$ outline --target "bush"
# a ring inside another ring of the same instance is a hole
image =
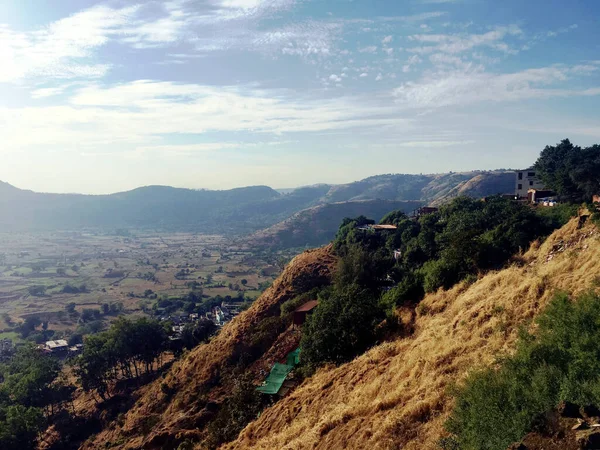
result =
[[[326,298],[320,296],[320,304],[304,326],[301,344],[302,352],[302,362],[314,367],[327,362],[339,364],[348,361],[367,350],[375,341],[376,337],[375,326],[385,318],[383,310],[378,307],[377,299],[371,292],[356,285],[351,285],[344,288],[339,288],[333,292]]]
[[[208,425],[208,432],[209,436],[206,443],[209,449],[217,449],[221,444],[234,440],[246,425],[257,418],[266,405],[266,399],[257,391],[250,377],[244,377],[236,381],[231,397],[226,400],[221,407],[215,419]]]
[[[593,294],[586,294],[573,303],[564,295],[557,295],[538,320],[539,329],[536,335],[522,334],[516,354],[502,361],[499,368],[479,371],[469,376],[464,386],[455,391],[456,405],[446,426],[460,447],[466,449],[504,449],[512,443],[520,440],[534,425],[539,418],[563,401],[567,401],[582,405],[600,405],[600,348],[597,343],[600,339],[600,296]]]

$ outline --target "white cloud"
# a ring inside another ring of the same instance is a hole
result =
[[[408,73],[414,65],[420,64],[423,60],[417,55],[413,55],[408,58],[408,59],[405,65],[403,65],[402,70],[404,73]]]
[[[368,77],[368,73],[364,72],[360,74],[359,77],[362,78]]]
[[[380,73],[376,76],[375,81],[381,81],[383,79],[383,75]]]
[[[378,47],[376,46],[367,46],[358,49],[359,53],[376,53],[378,49]]]
[[[385,39],[382,40],[382,44],[388,44],[392,42],[393,40],[393,36],[390,35],[383,38]]]
[[[342,78],[339,76],[335,74],[331,74],[333,75],[330,75],[329,80],[334,82],[338,83],[342,81]]]
[[[467,51],[476,47],[485,46],[506,53],[512,53],[517,52],[507,44],[501,41],[508,36],[518,36],[523,33],[521,29],[515,25],[496,27],[491,31],[481,34],[423,34],[413,35],[408,38],[412,41],[426,45],[414,47],[407,50],[417,53],[430,53],[437,52],[455,54]]]
[[[464,105],[479,102],[492,102],[515,101],[536,98],[547,98],[559,96],[585,96],[600,95],[600,88],[592,88],[579,90],[551,87],[557,84],[563,83],[576,76],[597,72],[598,67],[593,65],[568,67],[562,66],[554,66],[537,69],[530,69],[519,72],[506,74],[498,74],[486,73],[480,69],[469,71],[444,72],[427,77],[422,82],[408,82],[395,89],[394,93],[398,102],[408,106],[422,108],[432,108],[453,105]]]
[[[66,85],[61,87],[51,88],[42,88],[33,90],[30,94],[33,99],[45,98],[54,96],[59,95],[65,91]]]
[[[97,6],[52,23],[46,27],[28,32],[18,32],[5,25],[0,27],[0,59],[4,62],[0,74],[0,82],[15,82],[28,77],[67,78],[76,78],[80,77],[95,78],[103,76],[109,70],[109,65],[88,63],[84,61],[92,56],[94,50],[106,44],[111,36],[131,21],[138,7],[114,9],[103,6]]]
[[[410,121],[397,116],[397,107],[391,103],[383,104],[369,97],[341,97],[329,99],[304,98],[296,93],[283,90],[267,91],[243,86],[221,87],[142,80],[111,87],[96,86],[79,89],[64,106],[0,108],[0,132],[3,137],[3,152],[36,146],[103,150],[107,145],[112,149],[160,145],[167,136],[175,134],[201,134],[211,132],[230,132],[279,135],[283,133],[307,132],[305,133],[405,124]]]

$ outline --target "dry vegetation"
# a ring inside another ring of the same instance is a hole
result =
[[[555,291],[562,290],[576,294],[596,286],[600,272],[600,243],[598,230],[591,223],[581,227],[576,219],[557,231],[541,245],[535,244],[509,268],[486,275],[472,285],[461,284],[450,290],[428,295],[418,308],[414,335],[379,345],[352,362],[339,367],[322,369],[293,393],[266,411],[244,430],[236,442],[229,444],[226,448],[296,449],[347,448],[365,449],[434,449],[444,433],[443,425],[453,405],[447,388],[462,380],[472,369],[493,364],[497,357],[512,350],[520,326],[529,325],[532,319],[547,303]]]
[[[244,348],[248,345],[255,327],[263,319],[280,314],[280,304],[315,287],[329,284],[336,259],[330,254],[332,250],[328,247],[306,252],[292,260],[283,273],[250,308],[224,327],[220,333],[207,344],[198,346],[180,361],[176,362],[166,377],[158,380],[144,389],[139,399],[128,413],[82,446],[87,449],[108,448],[141,449],[177,448],[177,443],[187,438],[197,441],[202,440],[205,425],[214,415],[216,406],[230,391],[234,380],[221,375],[235,369]],[[274,347],[281,347],[281,341],[275,341]],[[272,358],[272,352],[267,352],[264,358]],[[254,367],[261,366],[258,361]]]

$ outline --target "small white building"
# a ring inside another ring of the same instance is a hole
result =
[[[528,192],[530,189],[541,190],[545,190],[545,187],[541,180],[537,176],[535,171],[532,167],[528,169],[516,171],[515,196],[518,199],[524,199],[528,197]]]
[[[67,341],[65,340],[56,340],[54,341],[47,341],[45,344],[45,348],[51,352],[56,353],[60,352],[67,351],[69,347]]]

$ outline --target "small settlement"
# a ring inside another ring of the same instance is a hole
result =
[[[230,321],[240,313],[240,304],[238,303],[223,301],[220,306],[213,307],[210,311],[206,312],[203,316],[197,313],[178,315],[173,315],[161,316],[159,320],[162,321],[173,321],[172,331],[175,335],[170,339],[174,340],[180,337],[186,325],[191,323],[195,323],[201,320],[208,320],[212,322],[218,327],[220,328]]]

